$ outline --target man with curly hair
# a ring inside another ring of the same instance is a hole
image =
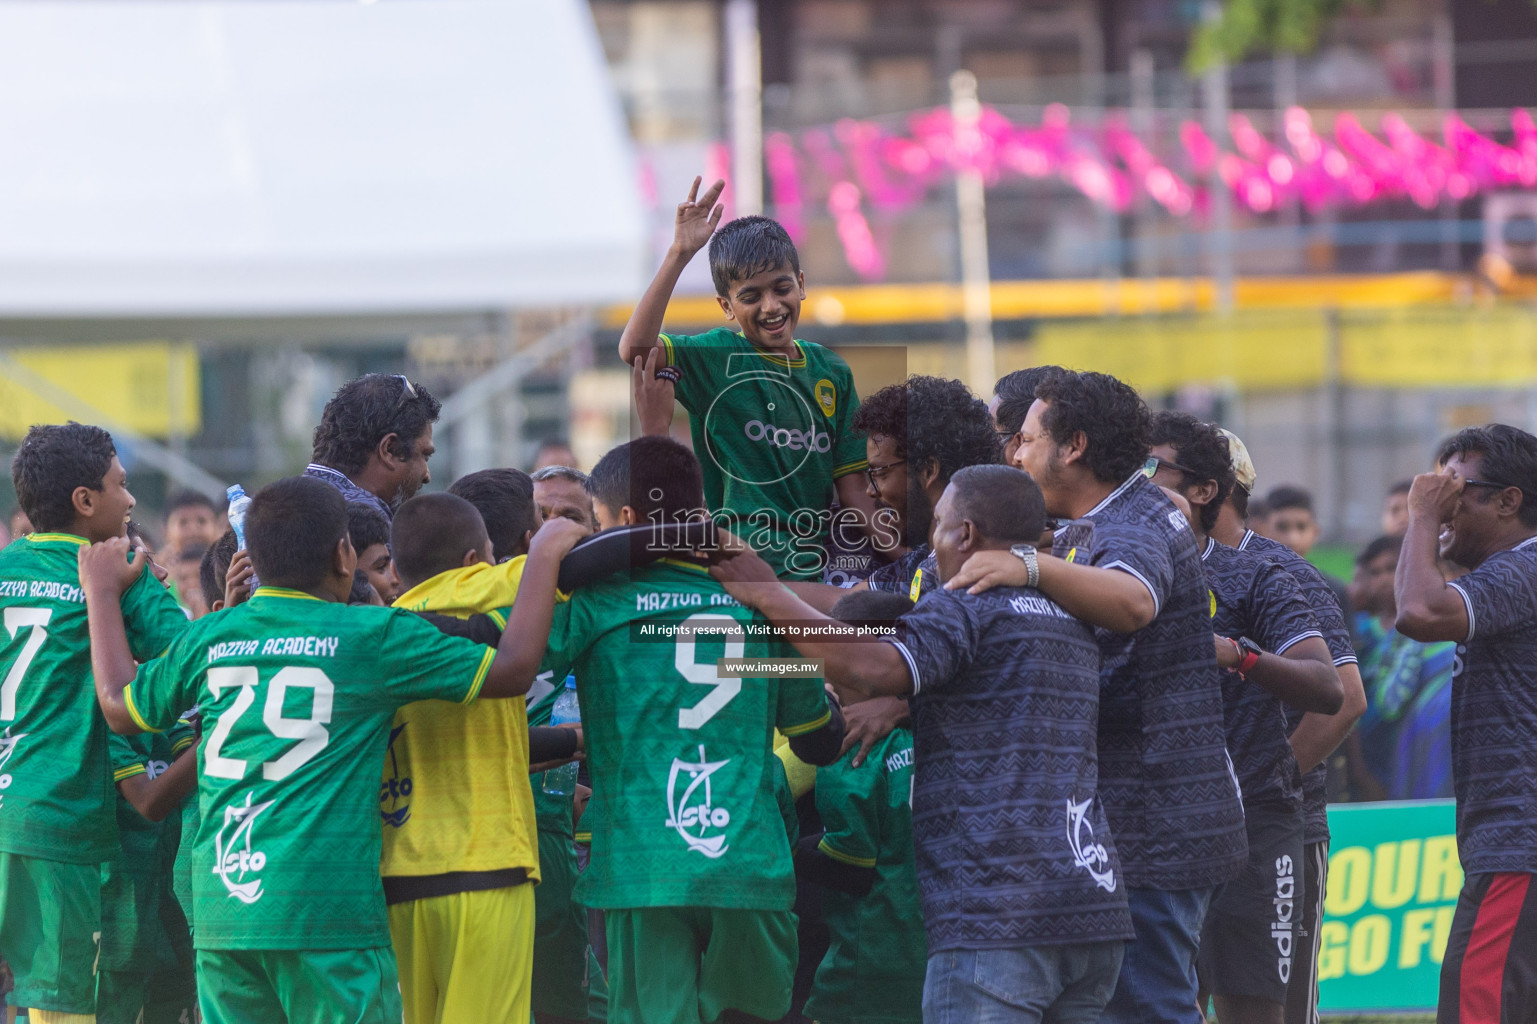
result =
[[[393,511],[431,480],[427,462],[435,451],[432,429],[442,405],[422,385],[413,383],[403,374],[369,373],[346,383],[327,404],[314,434],[312,458],[303,475],[319,478],[339,490],[345,501],[372,506],[391,519]]]
[[[1052,365],[1040,365],[1013,371],[1003,376],[995,383],[994,396],[987,406],[994,419],[998,435],[1004,446],[1004,463],[1012,464],[1019,442],[1019,431],[1034,399],[1036,385],[1047,376],[1063,368]]]
[[[854,417],[854,427],[866,435],[868,491],[878,510],[886,510],[908,550],[906,555],[875,570],[864,583],[868,589],[904,594],[914,601],[937,585],[938,577],[930,542],[935,506],[954,474],[964,467],[1000,463],[1002,448],[986,405],[960,381],[930,376],[913,376],[901,384],[890,386],[868,397]]]
[[[1020,436],[1014,463],[1031,474],[1043,492],[1047,513],[1060,519],[1089,519],[1093,538],[1069,559],[1039,556],[1030,544],[975,554],[946,587],[1033,586],[1096,629],[1102,660],[1098,730],[1099,790],[1122,860],[1137,941],[1128,946],[1115,992],[1105,1010],[1103,1021],[1199,1024],[1195,965],[1201,926],[1216,890],[1242,870],[1247,856],[1243,812],[1224,741],[1223,703],[1214,650],[1207,585],[1191,523],[1142,471],[1149,454],[1150,411],[1131,387],[1106,374],[1058,371],[1038,381]]]

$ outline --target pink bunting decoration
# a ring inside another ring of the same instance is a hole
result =
[[[1205,217],[1209,207],[1207,188],[1215,174],[1245,209],[1261,215],[1294,200],[1313,212],[1404,197],[1426,210],[1496,188],[1537,188],[1537,123],[1524,108],[1511,111],[1512,139],[1508,145],[1470,127],[1456,112],[1445,115],[1439,141],[1415,131],[1399,113],[1383,114],[1375,134],[1351,111],[1336,115],[1330,136],[1319,133],[1307,111],[1297,106],[1283,112],[1278,138],[1267,137],[1244,114],[1232,114],[1227,125],[1230,147],[1211,138],[1199,122],[1189,119],[1177,125],[1177,148],[1164,154],[1129,128],[1123,111],[1107,114],[1097,127],[1074,123],[1066,106],[1047,106],[1038,124],[1019,124],[985,106],[975,127],[956,125],[947,107],[920,111],[907,118],[905,133],[873,121],[848,119],[794,136],[778,132],[765,139],[765,161],[774,208],[794,237],[804,237],[804,212],[812,194],[823,193],[851,268],[868,281],[884,277],[886,261],[865,213],[866,204],[890,217],[911,208],[960,170],[976,171],[991,185],[1011,178],[1060,179],[1102,206],[1123,214],[1151,201],[1175,217]]]

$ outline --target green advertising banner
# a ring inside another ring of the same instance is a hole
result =
[[[1321,1013],[1433,1011],[1436,1006],[1440,968],[1463,875],[1456,848],[1454,800],[1332,805],[1329,809],[1331,844],[1323,923],[1320,930],[1319,995]]]

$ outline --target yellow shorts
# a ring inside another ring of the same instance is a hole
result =
[[[388,908],[389,926],[398,964],[405,1024],[525,1024],[529,1022],[535,912],[533,884],[447,895],[398,903]]]

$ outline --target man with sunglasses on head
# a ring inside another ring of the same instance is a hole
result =
[[[1455,910],[1441,972],[1438,1023],[1537,1020],[1537,785],[1537,579],[1537,436],[1504,424],[1464,429],[1442,444],[1436,460],[1440,471],[1415,477],[1409,495],[1409,521],[1394,581],[1398,631],[1419,642],[1452,641],[1458,644],[1452,684],[1452,749],[1458,848],[1466,879]],[[1437,555],[1471,571],[1455,580],[1445,580]]]
[[[416,494],[430,479],[428,461],[434,452],[433,427],[442,405],[423,387],[401,374],[369,373],[344,384],[328,402],[314,434],[312,458],[303,475],[315,477],[335,487],[346,501],[369,505],[392,519],[394,509]]]
[[[1051,517],[1090,520],[1093,539],[1073,559],[1044,557],[1029,545],[974,554],[945,587],[981,591],[996,586],[1033,586],[1094,629],[1102,657],[1098,729],[1099,791],[1120,854],[1137,941],[1127,946],[1118,982],[1101,1021],[1198,1024],[1196,966],[1201,926],[1216,890],[1243,869],[1247,850],[1243,812],[1224,743],[1224,719],[1205,578],[1195,537],[1187,519],[1143,471],[1149,452],[1150,413],[1133,388],[1105,374],[1058,371],[1038,381],[1013,462],[1039,484]]]

